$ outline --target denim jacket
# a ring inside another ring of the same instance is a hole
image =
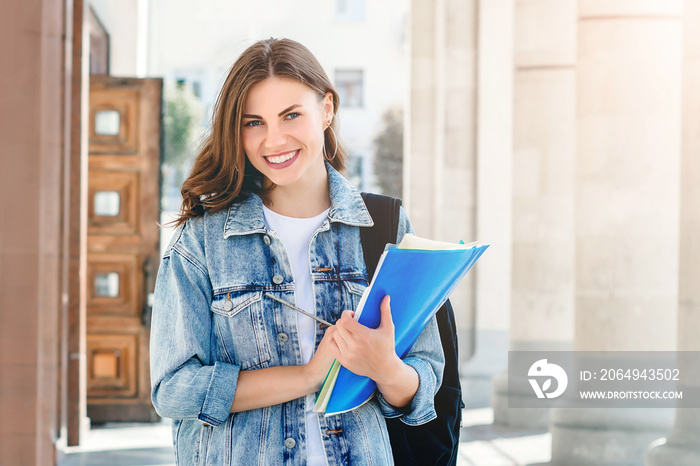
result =
[[[159,415],[173,419],[173,438],[178,465],[302,465],[306,463],[305,396],[279,405],[230,414],[239,372],[280,365],[302,365],[295,312],[263,295],[266,291],[294,303],[294,279],[285,248],[274,231],[265,229],[261,198],[253,194],[224,210],[187,221],[177,229],[163,257],[156,282],[150,345],[152,401]],[[398,410],[386,402],[379,392],[371,401],[350,412],[328,417],[318,415],[327,464],[385,465],[393,463],[384,417],[399,417],[408,425],[419,425],[435,418],[433,398],[441,382],[444,359],[434,317],[403,361],[417,370],[420,386],[409,407]],[[374,224],[359,194],[340,173],[327,164],[331,201],[328,217],[310,239],[309,254],[317,316],[334,323],[345,309],[355,309],[368,282],[358,228]],[[399,236],[412,230],[402,209]],[[317,325],[315,338],[318,345],[325,331]]]

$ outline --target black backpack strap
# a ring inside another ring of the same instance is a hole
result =
[[[436,465],[456,465],[463,404],[458,369],[459,361],[455,317],[451,304],[449,300],[437,311],[436,317],[445,359],[445,367],[442,384],[434,400],[437,418],[421,426],[408,426],[396,418],[386,419],[395,464],[409,466]],[[366,193],[361,194],[374,222],[374,226],[360,228],[361,239],[364,258],[370,281],[375,272],[376,266],[387,243],[395,243],[397,239],[401,200],[389,197]]]
[[[364,201],[374,222],[374,226],[360,228],[360,232],[364,258],[370,282],[373,276],[380,257],[384,250],[386,244],[396,242],[398,231],[398,227],[400,212],[401,200],[385,196],[363,192],[361,194]]]

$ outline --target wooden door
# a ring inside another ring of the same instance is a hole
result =
[[[88,414],[92,422],[123,421],[153,421],[158,419],[150,401],[148,342],[149,337],[150,303],[159,261],[159,226],[161,137],[161,108],[162,80],[92,76],[90,82],[87,262],[87,332],[86,339]]]

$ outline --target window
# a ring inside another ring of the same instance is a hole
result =
[[[335,0],[335,15],[337,21],[364,21],[364,0]]]
[[[336,70],[335,75],[335,80],[336,88],[339,94],[341,107],[363,107],[363,70]]]
[[[120,113],[116,110],[103,110],[96,112],[95,116],[94,127],[95,134],[103,136],[117,136],[120,132]]]
[[[190,79],[190,80],[183,78],[176,79],[176,84],[179,89],[184,89],[189,86],[192,92],[198,99],[202,100],[201,83],[199,80]]]
[[[347,167],[347,174],[348,178],[355,188],[359,190],[365,190],[363,163],[363,158],[357,154],[351,152],[348,154]]]
[[[115,272],[95,275],[95,296],[100,297],[105,297],[114,298],[119,297],[119,274]]]
[[[191,82],[192,90],[194,94],[197,98],[201,100],[202,99],[201,84],[200,82],[195,80]]]
[[[94,212],[95,216],[117,217],[120,212],[120,196],[119,192],[113,191],[100,191],[95,193],[94,198]]]

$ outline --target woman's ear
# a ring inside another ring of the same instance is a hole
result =
[[[324,114],[324,121],[326,125],[330,125],[334,115],[334,108],[333,95],[331,92],[327,92],[324,97],[322,103],[323,110]]]

